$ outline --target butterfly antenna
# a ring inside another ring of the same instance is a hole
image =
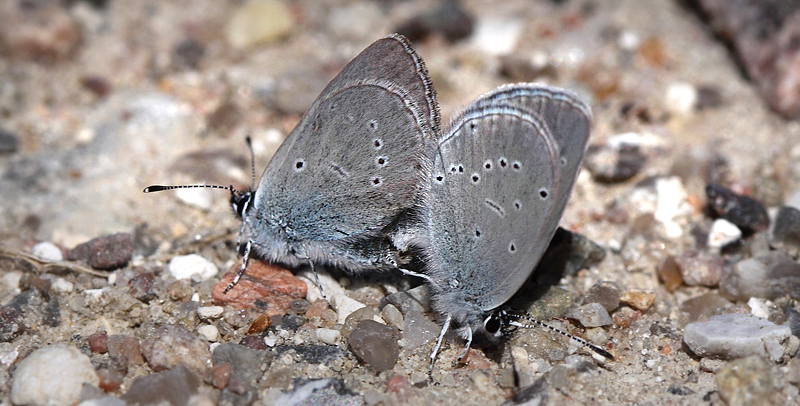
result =
[[[252,144],[252,140],[250,136],[246,136],[246,142],[248,146],[249,152],[250,150],[251,166],[251,190],[255,190],[256,175],[255,170],[255,159],[254,152]]]
[[[143,193],[149,193],[170,190],[178,189],[199,188],[203,188],[222,189],[227,190],[239,195],[243,193],[236,189],[232,186],[210,185],[200,184],[198,185],[154,185],[148,186],[144,188]]]
[[[515,327],[526,328],[534,328],[538,326],[547,328],[581,344],[598,354],[610,360],[615,360],[614,356],[609,352],[597,346],[592,344],[585,340],[563,331],[557,328],[535,319],[525,313],[513,311],[505,313],[508,318],[508,324]]]

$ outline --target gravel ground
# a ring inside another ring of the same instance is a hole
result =
[[[263,1],[261,8],[242,1],[34,1],[4,1],[0,8],[0,245],[0,404],[251,404],[497,404],[528,401],[532,404],[799,404],[800,363],[796,357],[800,327],[800,267],[794,259],[800,247],[800,142],[800,128],[788,109],[775,113],[770,91],[748,79],[771,78],[767,62],[757,76],[752,71],[747,27],[720,28],[710,1],[465,1],[459,6],[431,1]],[[605,361],[556,334],[540,329],[517,331],[501,349],[472,349],[463,364],[455,363],[463,344],[450,336],[438,357],[432,383],[426,382],[428,359],[438,330],[421,281],[392,274],[361,277],[319,270],[333,307],[319,297],[306,269],[292,273],[254,262],[245,295],[219,300],[224,270],[238,266],[235,245],[239,222],[231,215],[227,192],[207,189],[186,193],[142,194],[146,185],[208,183],[247,188],[251,177],[245,136],[251,135],[259,173],[323,87],[347,61],[378,38],[397,30],[409,36],[428,66],[445,122],[474,98],[506,82],[542,82],[574,90],[591,103],[595,122],[587,156],[561,224],[575,236],[572,246],[553,244],[549,257],[570,256],[565,273],[548,263],[538,268],[536,281],[554,286],[535,289],[525,305],[540,318],[613,352],[615,361]],[[794,11],[762,2],[774,22]],[[789,52],[786,84],[800,73]],[[769,41],[771,31],[762,31],[758,41]],[[254,17],[270,23],[247,25]]]

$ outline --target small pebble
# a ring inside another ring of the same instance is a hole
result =
[[[651,292],[639,290],[631,290],[624,292],[620,299],[621,302],[627,304],[635,309],[643,312],[648,310],[652,306],[655,301],[655,295]]]
[[[54,244],[50,242],[40,242],[32,247],[31,254],[46,260],[53,261],[62,261],[64,258],[61,249]]]
[[[157,296],[156,295],[154,290],[155,276],[152,272],[144,272],[137,275],[128,282],[129,293],[135,298],[145,303],[148,303]]]
[[[214,191],[208,188],[184,188],[180,189],[176,189],[173,194],[178,199],[183,203],[189,206],[197,208],[205,211],[210,210],[213,204],[217,200],[217,196]]]
[[[257,318],[253,321],[248,329],[247,335],[258,334],[264,331],[269,327],[271,323],[271,319],[268,314],[264,313]]]
[[[61,277],[59,277],[52,280],[51,286],[56,292],[63,293],[72,293],[74,290],[74,284]]]
[[[745,358],[735,360],[721,367],[716,371],[715,376],[719,395],[725,404],[730,405],[786,405],[788,400],[783,396],[779,380],[773,378],[775,366],[770,364],[767,360],[759,356],[749,356]]]
[[[599,327],[614,324],[613,320],[604,306],[599,303],[588,303],[577,308],[571,311],[566,316],[577,320],[585,327]]]
[[[677,263],[676,258],[670,255],[662,262],[657,271],[659,279],[664,285],[668,292],[672,292],[679,287],[680,287],[683,281],[681,273],[681,269]]]
[[[316,332],[318,339],[322,342],[329,345],[336,345],[341,335],[341,333],[337,330],[325,328],[318,328]]]
[[[430,303],[429,287],[426,283],[415,288],[405,291],[393,293],[386,296],[381,302],[381,306],[384,306],[388,303],[392,304],[400,310],[404,315],[411,311],[426,312],[431,312]]]
[[[690,323],[686,325],[683,340],[694,353],[702,357],[716,357],[724,359],[734,359],[754,355],[762,356],[777,362],[786,355],[792,330],[787,325],[779,326],[765,319],[746,314],[733,313],[710,317],[708,321]]]
[[[19,140],[17,135],[5,129],[0,128],[0,154],[11,154],[17,151],[19,147]]]
[[[387,371],[395,366],[399,355],[399,348],[397,341],[399,337],[399,333],[395,328],[383,325],[372,320],[362,320],[350,334],[348,339],[350,346],[355,354],[364,362],[379,372]]]
[[[192,295],[192,290],[191,281],[188,279],[181,279],[171,282],[167,287],[167,293],[172,300],[177,301],[186,301],[190,299]]]
[[[616,183],[623,182],[637,175],[644,166],[647,161],[647,157],[642,153],[638,147],[624,144],[617,148],[613,148],[607,145],[590,145],[586,152],[584,163],[586,167],[592,175],[595,180],[602,183]]]
[[[127,264],[133,255],[134,243],[132,234],[126,233],[119,233],[111,235],[95,238],[79,245],[67,252],[66,259],[71,260],[80,260],[85,262],[94,269],[111,270],[119,268]]]
[[[597,283],[591,287],[584,297],[584,303],[600,303],[606,310],[610,312],[616,309],[619,305],[620,298],[622,294],[622,291],[618,285],[613,282],[606,281]]]
[[[782,250],[792,256],[797,257],[800,253],[800,209],[788,206],[782,206],[778,211],[769,233],[769,242],[772,247]]]
[[[216,326],[212,325],[205,325],[198,327],[197,332],[205,339],[210,342],[214,342],[219,341],[220,337],[220,333]]]
[[[404,330],[404,323],[403,314],[395,306],[391,304],[386,304],[382,309],[380,315],[382,319],[386,321],[387,324],[400,330]]]
[[[705,251],[695,250],[689,250],[683,252],[674,258],[681,272],[682,279],[685,284],[689,286],[702,286],[713,287],[718,285],[722,276],[724,264],[724,259],[718,254]]]
[[[34,351],[18,364],[13,374],[10,395],[10,400],[17,405],[29,404],[36,405],[66,405],[77,404],[80,400],[81,387],[85,384],[98,385],[99,379],[94,367],[89,358],[74,346],[63,344],[53,344]]]
[[[188,405],[192,397],[198,393],[200,380],[197,376],[184,366],[178,366],[169,370],[139,377],[132,382],[127,392],[120,397],[129,405],[137,404],[142,405],[168,404],[173,405]]]
[[[382,320],[375,314],[374,308],[367,306],[365,306],[351,313],[348,316],[342,324],[341,332],[346,337],[348,337],[352,330],[363,320],[372,320],[382,324],[384,324]]]
[[[233,369],[230,363],[224,362],[220,363],[216,363],[212,369],[211,374],[211,384],[216,388],[221,390],[227,387],[231,376],[233,372]]]
[[[689,314],[689,321],[695,321],[705,319],[714,315],[718,315],[725,309],[731,306],[731,302],[721,296],[715,291],[711,291],[697,297],[692,298],[685,301],[680,305],[680,310]]]
[[[274,0],[249,0],[235,9],[228,22],[225,32],[228,43],[237,48],[245,48],[273,42],[287,35],[294,24],[292,14],[289,9],[282,1]]]
[[[97,373],[100,380],[98,386],[101,389],[106,392],[111,392],[115,391],[120,388],[124,380],[125,376],[122,372],[115,369],[101,367],[97,369]],[[122,402],[124,406],[124,402],[120,401]],[[83,402],[80,404],[83,405]]]
[[[105,332],[101,332],[92,334],[87,337],[87,341],[89,348],[92,353],[106,353],[108,350],[107,339],[108,341],[108,336]]]
[[[290,302],[288,312],[290,314],[300,315],[304,315],[309,309],[311,304],[307,300],[303,299],[297,299]]]
[[[177,43],[172,50],[172,63],[177,67],[183,69],[197,69],[205,54],[205,46],[203,43],[192,38],[187,38]]]
[[[222,306],[202,306],[197,309],[197,316],[204,320],[218,319],[223,315],[224,309]]]
[[[763,231],[769,227],[770,221],[766,208],[758,201],[750,197],[737,194],[730,190],[714,183],[707,185],[705,190],[708,200],[708,206],[711,211],[718,216],[732,223],[748,234]]]
[[[428,343],[436,339],[442,327],[425,317],[421,312],[413,311],[406,314],[405,319],[405,324],[403,328],[402,339],[399,344],[406,350],[412,350]]]
[[[258,350],[265,350],[269,347],[265,341],[267,339],[256,335],[251,335],[242,338],[238,344],[251,349]],[[271,345],[274,346],[274,343]]]
[[[108,336],[107,345],[109,356],[127,360],[127,364],[130,366],[139,366],[144,365],[144,359],[142,353],[140,344],[138,339],[134,337],[118,334],[113,334]]]
[[[173,257],[168,264],[168,270],[174,278],[179,280],[184,279],[189,279],[196,277],[201,280],[206,280],[216,276],[219,271],[217,267],[211,262],[202,256],[194,254]]]
[[[157,329],[153,335],[142,343],[142,352],[151,368],[155,371],[161,371],[182,365],[198,373],[204,373],[211,364],[211,354],[207,342],[194,335],[181,325],[166,325]]]
[[[770,315],[770,308],[764,300],[756,298],[751,298],[747,302],[748,307],[750,307],[752,315],[758,317],[765,318],[763,319],[768,319]]]
[[[735,242],[742,238],[742,231],[737,226],[725,219],[719,218],[714,221],[709,232],[707,244],[709,248],[718,251],[722,248]]]
[[[470,38],[473,46],[484,54],[492,56],[511,54],[516,47],[524,28],[524,24],[522,20],[482,18],[477,21]]]
[[[731,267],[726,267],[719,284],[722,295],[733,300],[745,301],[752,297],[772,299],[787,295],[795,299],[800,299],[800,265],[782,251],[774,251],[765,255],[740,261]]]
[[[316,282],[316,279],[313,273],[309,271],[303,271],[298,274],[298,278],[304,282],[305,282],[307,294],[304,296],[311,304],[320,299],[324,299]],[[319,270],[318,274],[319,282],[328,298],[340,294],[345,294],[346,292],[340,283],[323,270]]]
[[[683,82],[675,82],[668,86],[664,102],[666,110],[676,115],[684,116],[693,112],[698,102],[698,92],[696,87],[689,83]]]
[[[430,12],[422,13],[412,17],[399,25],[394,31],[407,37],[410,41],[415,42],[421,41],[430,36],[437,33],[442,35],[447,41],[454,42],[466,38],[472,33],[475,17],[462,7],[461,2],[456,0],[447,0],[439,3],[438,9]]]

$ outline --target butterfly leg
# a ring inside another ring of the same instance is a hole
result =
[[[240,269],[234,277],[232,281],[226,288],[222,294],[227,294],[239,281],[244,273],[247,267],[248,262],[251,249],[254,242],[253,240],[248,240],[245,246],[245,250],[244,251]]]
[[[428,376],[430,381],[433,382],[433,376],[432,376],[435,360],[442,343],[445,335],[449,327],[452,320],[452,315],[448,315],[443,324],[442,329],[440,333],[435,346],[430,356],[429,372]]]
[[[457,359],[457,363],[461,363],[466,356],[468,352],[473,339],[473,335],[472,330],[469,326],[465,326],[463,332],[463,336],[466,342],[465,346],[462,352]]]

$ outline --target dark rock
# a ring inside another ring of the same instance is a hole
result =
[[[266,351],[259,351],[242,345],[230,343],[223,343],[215,348],[211,358],[215,366],[221,364],[229,364],[232,368],[232,376],[239,376],[254,386],[262,375],[262,365],[271,361],[273,353]]]
[[[178,43],[172,50],[172,64],[181,69],[189,69],[194,70],[198,68],[205,54],[205,45],[197,40],[189,38]]]
[[[581,234],[571,232],[559,226],[548,247],[536,269],[543,272],[534,271],[534,277],[539,284],[546,284],[550,282],[556,283],[564,276],[577,274],[581,269],[585,269],[602,261],[606,254],[605,249]]]
[[[50,296],[43,309],[42,314],[42,322],[45,326],[52,327],[58,327],[61,322],[61,318],[60,303],[57,297],[53,296]]]
[[[133,238],[131,234],[127,233],[120,233],[96,238],[79,245],[67,252],[66,258],[69,260],[80,260],[85,262],[95,269],[110,270],[122,267],[130,261],[133,253]]]
[[[397,343],[399,337],[399,333],[395,328],[387,326],[371,320],[361,320],[349,336],[349,340],[350,346],[355,354],[364,362],[370,365],[378,372],[382,372],[393,368],[397,361],[399,354],[399,347]]]
[[[789,305],[783,307],[784,316],[786,320],[785,324],[789,326],[794,336],[800,337],[800,311]]]
[[[103,97],[107,95],[111,90],[111,86],[109,82],[104,78],[97,76],[84,76],[80,78],[80,83],[82,87],[88,90],[98,97]]]
[[[17,151],[19,147],[19,139],[17,135],[5,129],[0,128],[0,154],[9,154],[13,153]]]
[[[641,170],[647,161],[647,157],[641,152],[639,147],[635,146],[622,144],[617,148],[605,145],[590,145],[587,150],[584,164],[596,181],[604,183],[616,183],[625,181],[637,175]]]
[[[770,230],[769,237],[769,244],[773,247],[788,253],[794,257],[800,256],[800,210],[789,206],[784,206],[779,209],[774,222]]]
[[[152,405],[165,402],[171,405],[185,405],[189,404],[189,399],[198,392],[200,381],[197,376],[184,366],[179,366],[170,370],[140,377],[133,381],[128,391],[120,397],[129,405]]]
[[[706,186],[705,190],[708,200],[708,206],[711,212],[717,216],[726,220],[732,223],[742,230],[745,234],[763,231],[769,227],[770,222],[768,214],[765,207],[758,201],[747,196],[737,194],[726,188],[713,183]]]
[[[10,307],[4,306],[0,306],[0,342],[10,342],[29,328],[24,323],[24,315],[20,310]]]
[[[514,82],[532,82],[544,76],[555,78],[557,75],[557,71],[553,65],[549,63],[540,66],[534,65],[530,58],[526,58],[516,54],[510,54],[500,56],[500,64],[499,71],[500,75]]]
[[[620,288],[615,282],[603,281],[592,286],[586,294],[584,298],[584,303],[600,303],[606,310],[610,312],[614,310],[619,306],[620,298],[622,294],[622,290]]]
[[[347,352],[335,346],[319,345],[279,345],[275,347],[275,351],[278,356],[289,351],[293,351],[301,361],[311,364],[322,364],[327,363],[334,359],[344,357],[346,356]]]
[[[239,344],[248,348],[256,350],[265,350],[269,348],[265,343],[263,338],[257,335],[251,335],[244,337],[240,340]]]
[[[149,271],[136,276],[128,282],[129,292],[133,297],[145,303],[148,303],[156,297],[154,290],[155,275]]]
[[[403,35],[413,42],[419,41],[435,33],[440,34],[452,43],[467,37],[471,34],[474,26],[474,17],[464,10],[458,0],[445,0],[438,9],[432,12],[419,14],[400,24],[394,31]]]
[[[303,316],[288,314],[282,317],[282,323],[281,328],[288,330],[297,331],[297,329],[306,323],[306,319]]]

